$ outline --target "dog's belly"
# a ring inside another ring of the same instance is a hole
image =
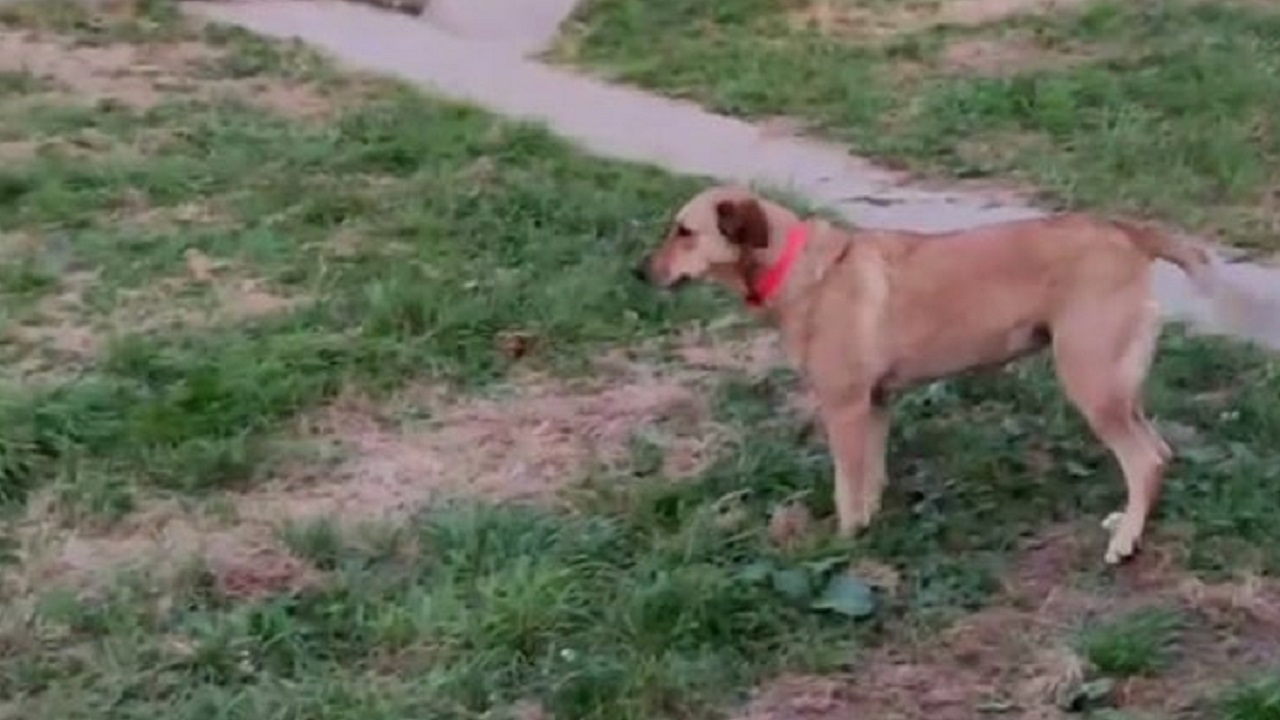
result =
[[[1005,330],[957,337],[944,331],[899,349],[880,384],[886,389],[898,389],[974,370],[1000,366],[1042,350],[1048,346],[1053,337],[1047,323],[1025,321]]]

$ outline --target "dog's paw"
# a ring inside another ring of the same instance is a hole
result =
[[[1130,558],[1138,551],[1140,531],[1136,531],[1125,523],[1123,513],[1113,513],[1103,520],[1103,526],[1111,535],[1104,558],[1105,563],[1109,565],[1116,565]]]
[[[1120,526],[1124,516],[1124,512],[1112,512],[1105,517],[1101,523],[1101,527],[1110,534],[1114,534]]]
[[[862,531],[864,526],[857,522],[851,522],[839,521],[837,525],[837,535],[843,539],[852,539],[857,537]]]
[[[1114,566],[1125,562],[1135,556],[1138,550],[1138,542],[1126,542],[1118,543],[1112,540],[1104,556],[1104,561],[1107,565]]]
[[[837,527],[838,535],[843,538],[847,539],[851,539],[855,538],[861,534],[868,528],[871,523],[871,517],[863,513],[859,513],[851,517],[843,518],[838,519]]]

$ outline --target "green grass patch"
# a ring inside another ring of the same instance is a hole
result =
[[[43,88],[44,84],[36,77],[29,72],[23,71],[5,71],[0,73],[0,97],[18,96],[27,95]]]
[[[712,718],[744,697],[743,690],[778,671],[856,671],[870,647],[928,635],[994,600],[1022,542],[1059,520],[1088,528],[1123,499],[1118,473],[1063,400],[1046,364],[1032,362],[1002,373],[956,379],[908,396],[899,407],[891,443],[893,479],[884,512],[864,537],[845,543],[814,527],[808,540],[786,550],[774,546],[767,529],[770,510],[798,497],[820,517],[830,517],[830,461],[822,445],[779,408],[795,387],[788,372],[757,379],[727,377],[716,397],[715,415],[743,439],[702,475],[679,483],[663,477],[656,464],[638,462],[620,475],[601,475],[573,497],[569,511],[459,503],[428,509],[406,522],[346,530],[332,518],[287,524],[281,530],[282,543],[322,575],[306,589],[245,600],[221,594],[213,568],[196,567],[172,580],[127,576],[109,593],[80,597],[50,590],[36,619],[8,637],[23,651],[0,656],[0,680],[29,718],[73,717],[111,703],[123,717],[142,716],[163,706],[175,717],[198,717],[216,707],[232,718],[321,711],[327,717],[494,717],[530,701],[563,718]],[[1280,569],[1275,526],[1262,520],[1277,509],[1263,479],[1276,467],[1276,451],[1260,439],[1277,417],[1264,399],[1280,380],[1262,354],[1170,333],[1150,393],[1159,419],[1195,428],[1151,528],[1151,543],[1188,543],[1198,570],[1270,573]],[[1156,610],[1113,618],[1088,627],[1081,647],[1098,672],[1118,676],[1156,673],[1177,660],[1178,616]],[[870,593],[864,610],[860,578],[841,574],[851,561],[877,561],[901,572],[898,593]],[[1100,571],[1105,534],[1094,529],[1098,572],[1063,576],[1061,583],[1101,594],[1131,592]],[[1251,688],[1232,701],[1248,709],[1266,699]],[[1053,458],[1036,472],[1026,463],[1038,451]]]
[[[434,510],[409,523],[381,531],[377,539],[312,528],[304,545],[329,575],[322,585],[293,594],[231,604],[219,596],[210,577],[196,568],[161,597],[142,579],[121,582],[108,596],[91,602],[58,592],[45,597],[30,636],[40,644],[0,658],[0,687],[34,718],[72,717],[110,705],[122,717],[138,717],[165,705],[167,717],[198,717],[216,707],[227,718],[258,718],[282,712],[322,712],[325,717],[487,718],[522,701],[535,700],[558,718],[708,717],[730,688],[748,685],[772,668],[830,663],[822,654],[854,642],[857,628],[837,616],[812,613],[743,578],[739,567],[754,554],[754,542],[694,521],[670,534],[619,516],[554,516],[531,510],[459,506]],[[76,645],[88,653],[73,661]]]
[[[405,520],[353,530],[335,518],[283,522],[276,540],[315,575],[305,588],[247,596],[232,593],[217,562],[196,563],[174,574],[130,572],[103,590],[80,592],[42,580],[0,611],[0,711],[26,718],[146,717],[500,718],[535,703],[557,718],[715,718],[746,698],[749,687],[779,671],[857,672],[876,644],[930,636],[949,621],[994,601],[1024,542],[1057,522],[1091,528],[1100,571],[1061,579],[1100,594],[1127,591],[1100,567],[1105,538],[1096,521],[1122,503],[1123,489],[1112,460],[1067,405],[1044,359],[923,387],[896,406],[885,511],[865,536],[844,543],[820,528],[783,550],[768,537],[769,514],[782,502],[801,502],[819,519],[831,518],[831,463],[825,447],[787,408],[797,383],[790,372],[752,379],[727,372],[713,398],[714,416],[735,439],[698,478],[664,478],[659,447],[637,435],[633,463],[596,475],[560,509],[462,504],[428,508]],[[0,97],[6,140],[39,139],[51,148],[0,169],[0,230],[34,241],[0,267],[5,322],[29,325],[58,321],[91,329],[103,342],[89,358],[47,357],[62,374],[8,377],[0,390],[0,499],[10,511],[39,489],[59,500],[60,520],[79,528],[126,516],[158,495],[210,495],[273,476],[280,438],[297,416],[352,386],[377,397],[412,382],[447,383],[464,392],[511,380],[512,361],[494,343],[506,331],[531,334],[537,349],[522,364],[558,373],[582,372],[600,351],[648,340],[724,312],[731,301],[705,293],[664,297],[630,280],[626,268],[660,236],[668,214],[697,185],[644,167],[588,159],[540,129],[424,98],[401,86],[341,75],[304,50],[213,27],[202,38],[228,54],[196,68],[197,79],[266,79],[361,96],[322,122],[291,118],[237,96],[218,100],[180,91],[147,109],[112,103],[88,108]],[[1181,452],[1151,529],[1154,543],[1186,543],[1192,568],[1203,575],[1280,572],[1277,494],[1280,371],[1260,350],[1170,332],[1165,336],[1149,388],[1150,406]],[[101,19],[62,4],[0,12],[0,19],[94,44],[195,38],[158,3],[133,20]],[[246,279],[298,302],[276,313],[149,324],[158,314],[217,299]],[[1168,634],[1126,621],[1107,628],[1089,656],[1118,674],[1152,668]],[[886,564],[900,575],[899,591],[880,593],[846,570],[852,561]],[[1241,690],[1236,718],[1258,720],[1267,685]],[[24,549],[0,535],[0,568],[21,574]],[[41,351],[4,336],[3,357],[17,368]],[[725,22],[756,7],[743,2],[714,10]]]
[[[11,108],[18,127],[57,143],[91,133],[108,152],[44,153],[0,169],[0,229],[41,239],[35,252],[0,267],[8,322],[37,326],[70,324],[93,330],[102,346],[93,358],[75,358],[73,377],[29,382],[18,376],[4,392],[0,495],[16,501],[30,488],[52,482],[74,488],[111,477],[188,492],[254,480],[265,440],[287,419],[349,385],[385,391],[412,377],[466,385],[500,378],[510,363],[494,346],[497,334],[514,329],[538,337],[540,354],[530,361],[551,367],[579,361],[597,348],[652,336],[707,309],[705,295],[673,302],[638,287],[625,270],[659,232],[669,209],[695,186],[649,168],[587,159],[540,128],[500,121],[473,109],[432,101],[400,85],[364,78],[340,78],[307,50],[215,28],[204,37],[237,63],[206,62],[200,72],[327,87],[336,93],[360,85],[361,101],[340,109],[324,124],[294,120],[235,97],[214,100],[179,92],[148,110],[114,104],[96,108],[38,104]],[[298,302],[285,312],[245,318],[216,312],[219,290],[235,290],[245,279]],[[55,28],[112,43],[133,35],[108,22],[62,18],[62,6],[39,17]],[[12,367],[50,350],[16,343],[9,336],[2,348]],[[208,281],[194,279],[187,257],[193,252],[222,268]],[[91,274],[72,304],[57,301],[75,271]],[[192,38],[181,28],[167,28],[161,39]],[[175,312],[213,306],[208,318]]]
[[[555,56],[664,93],[693,98],[724,113],[753,116],[793,115],[875,157],[959,177],[1003,177],[1037,186],[1051,204],[1149,215],[1218,234],[1240,245],[1276,250],[1270,194],[1276,180],[1280,77],[1280,14],[1254,3],[1212,3],[1189,0],[1149,4],[1101,0],[1041,17],[1023,17],[988,26],[909,28],[896,37],[857,32],[867,21],[856,22],[848,36],[798,26],[786,17],[798,4],[764,0],[711,4],[670,0],[642,3],[625,0],[591,0],[579,13],[578,22]],[[977,41],[1007,46],[1006,60],[983,72],[956,70],[947,53],[954,44]],[[889,17],[898,9],[889,3],[867,15]],[[652,51],[659,38],[663,52]]]
[[[1094,624],[1085,631],[1081,644],[1085,656],[1096,670],[1105,675],[1122,678],[1137,675],[1153,675],[1170,663],[1184,621],[1177,613],[1164,608],[1148,608],[1130,612],[1123,616]]]
[[[1270,676],[1244,683],[1228,694],[1223,705],[1223,717],[1227,720],[1275,720],[1280,717],[1280,671]]]

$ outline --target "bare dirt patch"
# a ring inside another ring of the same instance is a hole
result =
[[[441,398],[422,390],[399,399],[400,409],[377,406],[358,396],[344,398],[304,423],[303,436],[337,450],[327,455],[344,458],[331,468],[300,467],[252,500],[254,508],[274,508],[268,513],[309,516],[357,513],[387,514],[408,511],[439,498],[476,497],[499,501],[546,501],[594,470],[617,470],[629,461],[632,438],[643,437],[664,451],[664,472],[673,477],[695,474],[712,459],[723,430],[713,425],[699,396],[679,378],[639,372],[604,386],[530,378],[499,398]],[[434,406],[430,420],[396,421],[408,405]]]
[[[115,221],[122,225],[150,233],[177,231],[194,227],[229,226],[234,224],[234,214],[220,206],[220,198],[204,198],[198,202],[193,201],[171,206],[154,207],[147,204],[146,199],[140,197],[129,204]]]
[[[159,582],[173,581],[193,559],[208,571],[220,593],[240,597],[296,588],[317,581],[319,573],[282,546],[281,526],[335,519],[347,527],[401,517],[437,500],[480,498],[488,501],[550,503],[594,473],[623,478],[632,461],[659,462],[662,474],[674,480],[699,475],[733,440],[731,431],[712,420],[706,401],[707,382],[728,372],[764,374],[781,362],[775,337],[753,332],[727,340],[714,329],[687,332],[661,363],[613,352],[600,360],[591,380],[573,382],[530,373],[496,393],[477,398],[436,387],[411,387],[382,402],[356,392],[343,393],[327,406],[298,419],[296,430],[280,442],[273,479],[247,492],[220,496],[217,508],[153,499],[121,521],[104,528],[73,527],[50,496],[31,502],[29,515],[14,528],[21,542],[20,561],[0,581],[15,598],[56,584],[91,593],[128,567],[147,572]],[[236,275],[234,264],[189,252],[186,277],[172,280],[185,286],[219,284]],[[96,279],[84,273],[61,295],[62,313],[79,313],[82,294]],[[276,312],[280,301],[244,294],[245,312]],[[172,288],[149,304],[174,304]]]
[[[315,120],[327,118],[334,114],[341,102],[321,92],[312,85],[290,84],[272,80],[251,80],[245,81],[223,82],[210,86],[212,92],[225,94],[233,97],[244,98],[259,108],[275,114],[300,120]]]
[[[994,24],[1018,16],[1050,14],[1067,10],[1084,5],[1090,0],[952,0],[941,4],[942,16],[939,24],[948,24],[970,26]]]
[[[854,39],[888,38],[915,33],[943,26],[974,27],[992,25],[1018,16],[1050,14],[1067,10],[1084,4],[1086,0],[907,0],[900,2],[884,2],[880,0],[812,0],[794,8],[788,16],[793,26],[811,29],[826,35]]]
[[[280,295],[269,289],[265,281],[255,277],[238,263],[225,260],[216,260],[193,248],[189,248],[185,255],[187,276],[166,279],[155,288],[148,288],[138,292],[134,302],[126,302],[122,308],[112,313],[111,323],[117,330],[125,330],[125,321],[133,319],[131,330],[154,331],[173,325],[200,326],[222,323],[233,323],[288,311],[305,302],[306,298]],[[211,301],[198,306],[187,307],[182,303],[169,301],[170,309],[156,312],[155,305],[164,303],[164,299],[180,296],[184,288],[194,287],[205,290],[205,299]]]
[[[1072,53],[1044,47],[1029,37],[1012,36],[995,39],[980,39],[974,38],[953,41],[944,47],[940,54],[940,61],[944,70],[952,73],[993,77],[1001,77],[1023,72],[1061,68],[1086,61],[1090,57],[1083,53]]]
[[[812,0],[790,9],[787,17],[793,27],[811,30],[832,37],[859,40],[892,37],[925,29],[935,24],[940,3],[936,0],[896,3],[889,5],[871,0]]]
[[[1048,152],[1051,148],[1051,140],[1041,133],[1008,131],[1003,130],[998,132],[978,133],[958,143],[956,149],[957,155],[965,161],[977,165],[984,165],[988,167],[1002,167],[1011,166],[1019,157],[1040,152]],[[1008,198],[1018,197],[1014,192],[1021,192],[1023,201],[1032,196],[1032,188],[1024,188],[1018,191],[1005,189],[1004,195],[995,195],[993,202],[1000,202]]]
[[[34,499],[25,518],[12,529],[18,541],[17,561],[0,574],[0,588],[9,599],[28,599],[57,586],[89,595],[100,593],[122,573],[144,573],[156,587],[169,586],[192,568],[208,574],[216,589],[226,597],[244,598],[297,589],[317,581],[321,574],[282,546],[272,525],[244,523],[230,528],[213,515],[171,500],[155,501],[107,530],[81,531],[68,526],[51,496]]]
[[[123,302],[103,320],[95,325],[110,334],[151,333],[173,329],[188,330],[242,322],[288,311],[305,303],[307,298],[279,294],[271,290],[264,280],[246,275],[228,274],[206,283],[193,283],[186,278],[167,278],[143,289],[123,292]]]
[[[532,376],[491,397],[465,397],[435,388],[412,388],[381,404],[361,394],[346,393],[325,408],[300,419],[296,435],[280,447],[295,450],[279,464],[276,479],[250,491],[225,497],[229,510],[217,515],[173,502],[156,502],[103,532],[85,535],[62,525],[51,502],[33,503],[33,514],[17,529],[24,549],[11,588],[30,588],[57,583],[88,589],[129,564],[172,575],[177,565],[193,557],[203,560],[227,593],[250,594],[312,581],[314,573],[281,547],[277,532],[282,524],[336,519],[345,526],[404,516],[434,501],[461,498],[519,502],[549,502],[594,471],[620,471],[630,463],[634,438],[641,437],[661,452],[664,474],[674,479],[696,474],[715,458],[728,439],[726,430],[712,421],[698,388],[699,375],[634,364],[624,372],[613,366],[606,382],[576,383]]]
[[[42,298],[30,312],[5,328],[2,337],[15,345],[22,360],[15,366],[18,378],[35,379],[68,373],[92,361],[113,336],[132,334],[190,330],[246,321],[286,312],[306,303],[308,298],[281,294],[233,262],[213,260],[194,250],[187,255],[187,275],[163,278],[140,288],[119,290],[111,311],[104,314],[91,308],[86,298],[99,280],[93,272],[69,272],[60,277],[58,289]]]
[[[1021,551],[1006,582],[1005,597],[993,606],[960,619],[943,632],[902,627],[892,630],[893,640],[863,659],[848,676],[786,676],[760,687],[746,706],[733,716],[738,720],[844,720],[863,717],[887,720],[970,720],[987,712],[1029,720],[1062,720],[1080,716],[1062,708],[1092,671],[1073,643],[1081,627],[1091,619],[1111,617],[1143,607],[1173,607],[1185,614],[1189,621],[1180,638],[1175,661],[1154,676],[1120,680],[1112,696],[1116,707],[1154,717],[1182,717],[1206,697],[1251,672],[1273,668],[1280,659],[1280,583],[1252,576],[1219,583],[1206,583],[1181,570],[1181,553],[1175,545],[1156,545],[1119,573],[1112,591],[1080,588],[1067,579],[1098,560],[1100,549],[1080,539],[1086,535],[1076,527],[1051,528]]]
[[[56,36],[44,37],[30,32],[2,30],[0,34],[0,69],[8,71],[27,71],[63,90],[81,102],[115,101],[134,108],[145,109],[158,103],[164,98],[156,82],[174,81],[174,74],[193,69],[212,54],[204,44],[188,42],[146,45],[120,44],[93,46],[78,44]]]
[[[40,148],[40,142],[25,140],[0,142],[0,162],[15,163],[20,163],[35,157]]]
[[[0,232],[0,260],[6,261],[27,259],[39,251],[43,244],[42,238],[34,233],[20,231],[16,232]]]
[[[691,329],[681,334],[677,340],[676,356],[689,370],[726,371],[735,371],[751,376],[761,376],[786,363],[777,334],[766,331],[753,331],[738,337],[724,338],[702,329]]]
[[[32,311],[6,324],[0,332],[0,339],[14,345],[18,354],[18,359],[9,370],[9,374],[24,381],[31,381],[72,372],[97,353],[101,346],[101,337],[85,321],[83,311],[83,295],[96,280],[96,274],[91,272],[69,272],[60,277],[58,289],[40,300]],[[23,257],[39,251],[43,243],[28,237],[18,251]]]
[[[60,358],[86,359],[96,354],[100,346],[99,338],[92,330],[69,323],[36,326],[20,325],[12,327],[10,336],[18,345],[43,349]]]
[[[145,110],[163,102],[184,95],[208,101],[230,98],[239,99],[273,113],[296,119],[313,119],[329,117],[340,103],[314,85],[265,78],[221,79],[208,77],[207,70],[224,57],[225,51],[194,40],[132,44],[84,45],[63,37],[32,32],[0,29],[0,71],[28,71],[55,90],[42,94],[52,101],[81,104],[114,103],[137,110]]]

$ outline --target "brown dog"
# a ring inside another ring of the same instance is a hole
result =
[[[1077,214],[995,224],[960,232],[933,235],[860,229],[851,232],[820,220],[801,220],[794,212],[739,187],[718,187],[701,192],[680,209],[665,242],[637,268],[637,274],[656,286],[669,289],[687,280],[709,279],[735,291],[778,325],[787,354],[816,396],[835,464],[835,500],[840,531],[849,535],[868,525],[879,508],[886,479],[885,458],[889,400],[894,391],[975,368],[999,365],[1049,347],[1062,385],[1095,434],[1116,456],[1127,484],[1127,505],[1103,521],[1111,536],[1104,560],[1115,564],[1135,553],[1172,452],[1144,414],[1141,392],[1161,327],[1151,289],[1151,263],[1158,257],[1178,265],[1204,291],[1209,291],[1214,267],[1206,250],[1143,228]]]

